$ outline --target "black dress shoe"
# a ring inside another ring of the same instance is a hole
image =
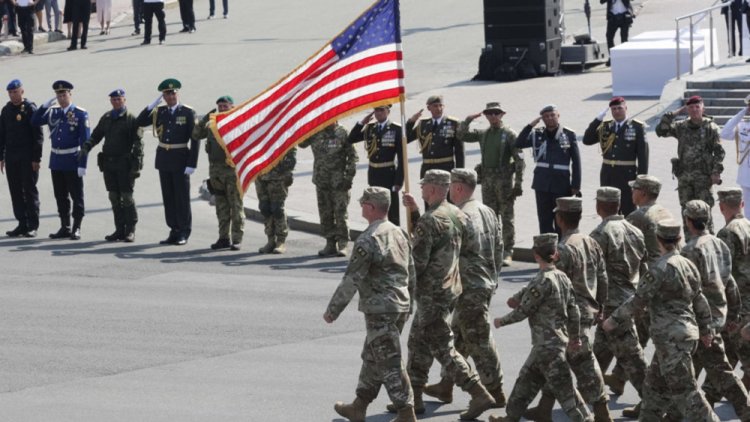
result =
[[[104,239],[109,242],[114,242],[122,240],[124,240],[124,233],[120,230],[119,229],[109,235],[106,235]]]
[[[159,244],[164,245],[168,245],[175,244],[176,238],[170,235],[168,238],[160,241]]]
[[[229,249],[231,246],[229,239],[224,238],[220,238],[217,242],[209,246],[212,250]]]
[[[77,47],[75,46],[71,46],[67,48],[67,51],[70,51],[77,50]]]
[[[37,230],[30,230],[22,234],[23,237],[29,238],[33,238],[37,236]]]
[[[28,231],[24,227],[18,226],[17,227],[10,231],[6,231],[6,235],[10,237],[16,237],[21,236],[24,232]]]
[[[80,228],[76,228],[71,232],[70,236],[70,239],[73,240],[80,240],[81,236],[81,232]]]
[[[183,33],[187,33],[191,30],[189,29],[191,28],[185,27],[180,31],[178,32]]]
[[[230,248],[230,250],[235,251],[239,251],[241,248],[241,244],[239,243],[233,243]]]
[[[71,232],[69,228],[67,227],[62,227],[55,233],[51,233],[48,238],[54,239],[58,239],[67,238],[71,236]]]
[[[149,45],[152,43],[149,41],[144,41],[140,44],[143,45]]]
[[[134,232],[130,231],[132,232],[127,233],[123,236],[122,240],[127,243],[131,243],[134,242],[135,238],[135,236]]]
[[[87,48],[87,46],[81,46],[80,48],[84,50],[88,49]]]
[[[186,244],[187,243],[187,239],[183,236],[179,236],[174,242],[173,244],[176,245],[181,246]]]

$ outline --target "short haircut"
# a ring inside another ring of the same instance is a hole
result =
[[[666,250],[671,251],[677,248],[682,237],[678,237],[674,239],[666,239],[661,237],[657,235],[657,240],[663,245]]]
[[[580,221],[582,217],[582,212],[558,211],[555,213],[560,217],[562,221],[567,227],[574,228],[578,228]]]
[[[603,212],[609,215],[613,215],[618,213],[620,207],[620,203],[618,202],[607,202],[597,201],[600,208]]]

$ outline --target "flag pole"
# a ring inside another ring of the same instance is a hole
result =
[[[401,170],[403,173],[403,182],[402,191],[406,193],[410,193],[410,188],[408,166],[408,154],[406,130],[406,119],[404,95],[402,95],[399,100],[401,116],[402,142],[401,144],[403,161],[403,167]],[[407,229],[410,234],[412,231],[411,211],[404,206],[406,210]]]

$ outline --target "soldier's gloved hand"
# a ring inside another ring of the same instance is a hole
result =
[[[520,185],[515,185],[513,188],[512,193],[514,197],[518,197],[522,196],[523,192],[522,186]]]
[[[85,176],[86,172],[86,168],[80,167],[78,167],[77,172],[79,178],[81,178]]]
[[[56,101],[56,97],[54,97],[44,103],[43,106],[44,108],[48,108]]]
[[[609,106],[602,111],[600,113],[597,117],[598,120],[603,121],[608,111],[610,110]]]
[[[153,110],[155,107],[159,105],[159,104],[163,99],[163,95],[161,94],[159,94],[158,98],[148,106],[148,110]]]
[[[185,169],[184,174],[189,176],[193,174],[195,170],[195,168],[189,167],[185,167]]]
[[[87,143],[84,143],[78,153],[78,158],[79,160],[84,158],[89,152],[91,148],[91,145]]]

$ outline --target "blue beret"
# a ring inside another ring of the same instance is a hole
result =
[[[6,88],[8,91],[16,89],[21,87],[22,85],[21,81],[18,79],[14,79],[8,83],[7,88]]]
[[[74,88],[73,84],[67,81],[61,80],[57,80],[59,81],[54,82],[52,87],[55,92],[72,90]]]
[[[125,90],[120,88],[119,89],[115,89],[115,90],[109,93],[109,97],[124,97],[125,95]]]

